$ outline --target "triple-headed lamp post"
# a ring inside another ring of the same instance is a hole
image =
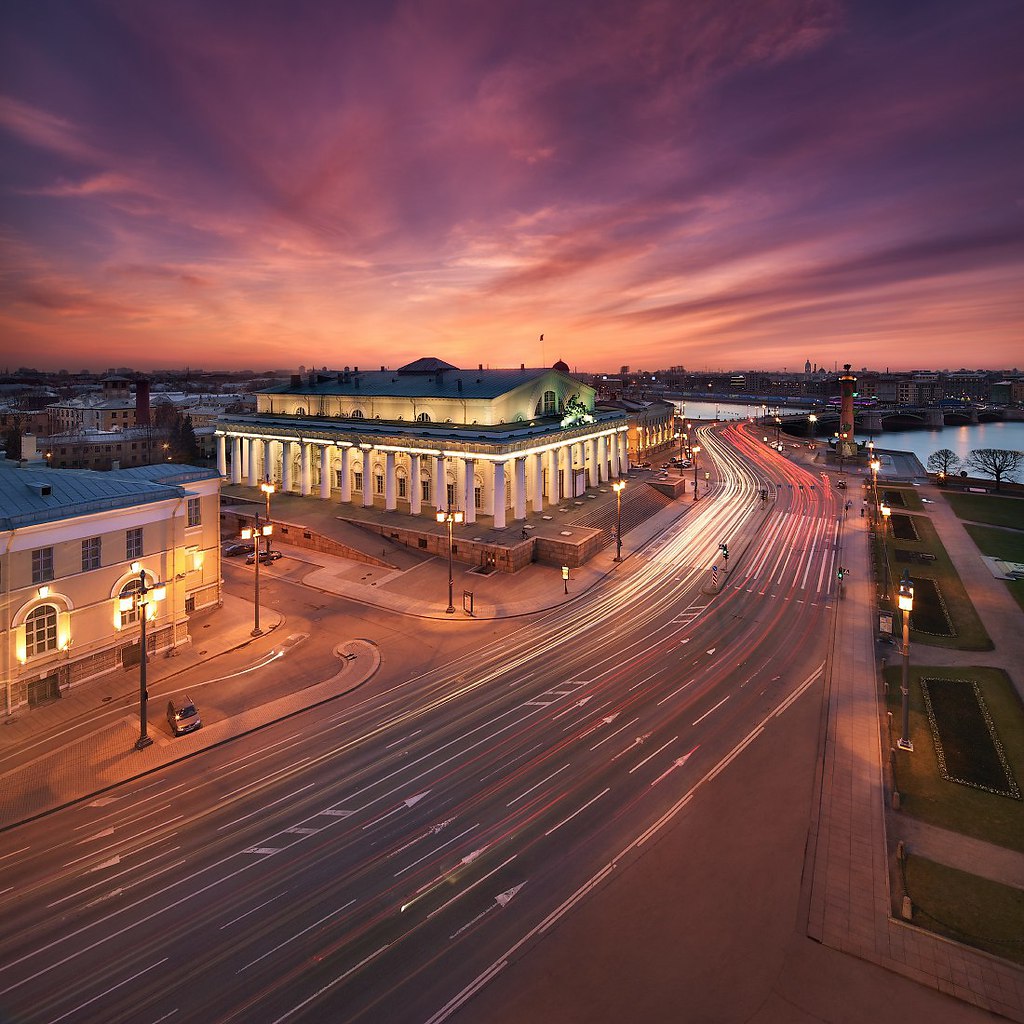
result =
[[[616,494],[617,500],[616,539],[616,551],[615,562],[621,562],[621,516],[622,500],[621,495],[626,485],[623,479],[612,484],[612,487]]]
[[[913,751],[913,745],[909,735],[909,619],[913,606],[914,588],[907,569],[905,570],[899,584],[898,605],[903,614],[903,657],[901,695],[902,703],[902,733],[898,743],[900,749]]]
[[[450,509],[446,511],[437,511],[436,516],[437,523],[447,523],[448,545],[448,566],[449,570],[448,589],[449,602],[445,613],[454,614],[456,610],[453,599],[454,592],[453,561],[453,524],[463,522],[463,511]]]
[[[252,527],[242,528],[241,535],[243,540],[252,540],[255,572],[254,627],[250,634],[254,637],[260,636],[262,632],[260,625],[260,565],[262,554],[260,550],[259,542],[261,537],[268,537],[268,551],[269,549],[269,538],[273,531],[272,524],[265,524],[261,525],[257,516]]]
[[[166,598],[166,588],[164,584],[155,582],[152,586],[147,586],[145,572],[137,562],[131,566],[133,572],[138,572],[140,586],[136,591],[119,599],[119,609],[122,613],[139,610],[141,628],[140,643],[140,682],[139,711],[140,736],[134,745],[137,750],[142,750],[152,744],[153,740],[148,734],[147,645],[147,621],[150,615],[150,605]]]

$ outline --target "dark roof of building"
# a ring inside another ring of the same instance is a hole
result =
[[[263,394],[378,396],[409,398],[460,398],[491,399],[496,398],[553,371],[546,368],[486,369],[461,370],[439,360],[418,360],[404,368],[396,370],[315,373],[302,378],[298,383],[282,384],[264,389]],[[426,363],[434,363],[433,369],[426,369]],[[578,387],[580,383],[573,378],[572,385]]]
[[[134,470],[117,470],[105,472],[89,470],[36,468],[6,460],[0,460],[0,529],[10,530],[29,525],[65,519],[180,497],[187,493],[184,488],[168,480],[151,480]],[[216,475],[214,470],[200,470],[207,475]],[[176,469],[191,469],[195,467],[165,467]],[[165,469],[161,467],[143,467],[145,469]]]

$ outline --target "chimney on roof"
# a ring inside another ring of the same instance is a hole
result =
[[[523,370],[525,370],[525,364],[523,363],[521,363],[520,368],[521,372]]]
[[[460,377],[457,381],[457,389],[460,393],[461,392],[463,388],[463,382],[461,378]]]
[[[150,384],[147,378],[139,377],[136,381],[136,402],[135,417],[137,426],[146,426],[150,425]]]
[[[483,364],[481,363],[479,364],[478,365],[478,370],[481,371],[483,370]]]
[[[385,367],[383,364],[380,368],[381,373],[385,372]]]

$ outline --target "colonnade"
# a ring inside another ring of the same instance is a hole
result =
[[[256,487],[267,479],[281,492],[310,496],[316,483],[320,499],[329,500],[335,493],[342,504],[350,504],[357,493],[363,507],[373,507],[379,498],[387,511],[397,510],[399,502],[408,503],[410,515],[422,514],[424,503],[437,510],[461,507],[467,523],[475,522],[478,513],[492,516],[496,529],[526,518],[529,504],[536,513],[571,499],[589,487],[596,487],[629,471],[627,433],[623,429],[551,444],[523,454],[496,455],[484,452],[446,455],[398,447],[318,439],[266,438],[231,432],[217,434],[217,471],[232,483]]]

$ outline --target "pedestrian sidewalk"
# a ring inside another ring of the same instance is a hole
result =
[[[341,666],[332,678],[265,703],[176,739],[152,731],[153,744],[139,751],[134,746],[139,734],[138,719],[127,714],[87,737],[47,751],[0,775],[0,831],[86,797],[100,795],[107,789],[156,770],[355,689],[375,674],[381,662],[377,646],[365,640],[352,640],[340,645],[335,651]]]
[[[837,602],[833,652],[826,669],[827,696],[825,745],[821,764],[820,796],[811,824],[805,871],[809,936],[830,947],[862,958],[984,1009],[1024,1023],[1024,971],[1017,966],[933,934],[892,916],[889,845],[887,841],[875,653],[873,589],[868,572],[850,579],[844,601]],[[848,518],[843,543],[846,564],[869,565],[867,522]],[[985,852],[947,838],[954,859]]]

